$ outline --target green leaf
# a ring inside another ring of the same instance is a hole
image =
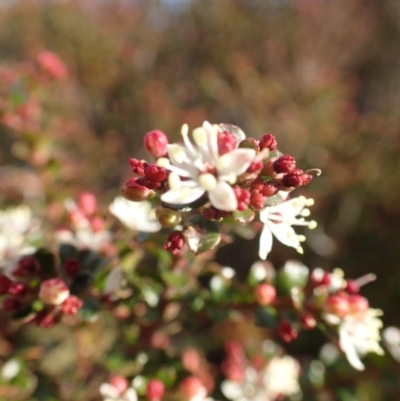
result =
[[[277,313],[275,309],[271,307],[267,307],[261,308],[261,307],[257,309],[256,309],[254,317],[256,326],[268,328],[274,328],[278,325],[278,320]]]
[[[83,320],[88,321],[92,321],[96,320],[98,312],[100,308],[100,305],[98,300],[90,297],[91,298],[86,298],[82,299],[83,303],[82,307],[80,308],[78,312],[78,316]]]
[[[184,274],[178,274],[171,271],[162,271],[161,274],[162,279],[163,279],[168,286],[173,287],[177,287],[177,288],[186,286],[189,280],[188,276]]]
[[[232,214],[235,220],[240,223],[243,224],[247,224],[251,222],[254,218],[255,217],[255,213],[252,209],[248,208],[246,210],[242,211],[234,211]]]
[[[59,253],[61,264],[64,264],[66,260],[71,259],[76,259],[78,255],[78,251],[76,247],[70,244],[61,244],[59,247]]]
[[[182,232],[189,247],[195,254],[199,254],[205,252],[214,248],[218,245],[221,239],[219,232],[214,232],[202,233],[197,230],[194,227],[190,226]]]
[[[53,277],[57,275],[56,268],[56,264],[54,255],[49,251],[46,249],[43,248],[39,249],[35,252],[34,257],[38,262],[42,271],[46,277]]]

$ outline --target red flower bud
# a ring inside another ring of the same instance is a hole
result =
[[[259,143],[260,149],[268,148],[271,151],[276,149],[277,145],[277,143],[275,137],[271,134],[267,133],[269,134],[265,134],[260,140]]]
[[[259,283],[255,289],[254,294],[255,298],[260,305],[265,306],[272,304],[275,301],[276,297],[276,291],[275,287],[269,284],[265,283]]]
[[[128,200],[138,202],[148,199],[154,192],[151,190],[137,183],[137,178],[131,178],[124,183],[121,189],[122,196]]]
[[[250,201],[250,205],[254,208],[259,210],[263,209],[266,201],[266,197],[259,193],[252,193],[252,195]]]
[[[120,375],[115,375],[111,376],[108,382],[111,385],[117,390],[120,395],[124,393],[127,389],[129,385],[128,380],[124,377]]]
[[[64,269],[66,273],[70,276],[75,276],[80,270],[80,265],[78,260],[73,258],[70,258],[66,260],[64,264]]]
[[[72,315],[76,315],[83,304],[82,300],[77,297],[73,295],[70,295],[64,302],[61,309],[64,314]]]
[[[324,306],[325,312],[335,315],[341,318],[346,316],[349,312],[350,308],[349,301],[347,297],[342,295],[337,294],[329,297]]]
[[[355,295],[350,295],[348,300],[350,309],[350,312],[356,313],[358,312],[362,312],[366,311],[369,307],[369,303],[367,299],[364,297],[360,295],[354,294]]]
[[[3,295],[7,293],[12,283],[13,283],[9,278],[4,275],[0,275],[0,295]]]
[[[146,396],[149,401],[157,401],[161,400],[164,394],[165,390],[165,386],[163,382],[159,380],[155,379],[152,379],[148,382],[146,392]]]
[[[273,162],[273,167],[275,172],[278,173],[288,173],[294,170],[296,166],[295,158],[289,155],[283,155]]]
[[[313,315],[307,312],[303,312],[300,317],[300,321],[303,328],[307,330],[307,329],[311,329],[315,328],[317,324],[316,320]]]
[[[146,149],[153,157],[158,158],[166,155],[167,151],[168,139],[164,132],[158,130],[154,130],[145,134],[144,139],[144,145]]]
[[[265,183],[261,191],[262,195],[269,197],[275,195],[279,190],[277,186],[271,183],[267,182],[268,183]]]
[[[281,321],[278,327],[278,334],[282,339],[284,341],[288,343],[297,338],[298,333],[297,332],[288,321],[284,320],[282,321]]]
[[[44,72],[51,78],[57,80],[63,80],[67,78],[68,74],[68,70],[66,66],[62,60],[55,54],[49,51],[42,51],[37,55],[36,60],[39,66],[42,70]]]
[[[221,155],[225,154],[231,151],[236,148],[237,140],[235,136],[231,133],[227,131],[223,131],[218,133],[218,153]]]

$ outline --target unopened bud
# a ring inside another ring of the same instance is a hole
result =
[[[200,394],[204,391],[204,398],[206,395],[206,391],[201,381],[196,377],[192,376],[184,379],[180,384],[180,391],[183,396],[186,400],[190,400],[191,399],[198,394]]]
[[[260,151],[260,147],[257,140],[253,138],[246,138],[239,143],[239,148],[245,148],[252,149],[256,151],[256,153],[259,153]]]
[[[78,200],[78,204],[80,209],[88,216],[92,215],[96,212],[97,208],[97,202],[96,198],[93,193],[87,192],[83,192],[79,195]]]
[[[62,279],[57,278],[49,279],[42,282],[40,287],[39,294],[39,299],[43,301],[46,304],[55,305],[59,305],[63,303],[68,297],[70,293],[69,289]]]
[[[124,183],[121,189],[122,196],[128,200],[138,202],[142,201],[147,199],[154,194],[154,191],[141,185],[137,183],[137,178],[131,178]]]
[[[335,315],[341,318],[345,317],[349,312],[350,309],[349,300],[344,296],[336,294],[329,297],[324,306],[325,312]]]
[[[283,155],[273,162],[273,167],[275,172],[278,173],[288,173],[294,170],[296,166],[295,159],[295,158],[289,155]]]
[[[297,338],[298,333],[297,332],[289,322],[285,320],[281,321],[278,327],[278,334],[282,339],[284,341],[288,343]]]
[[[149,401],[160,401],[162,398],[164,394],[165,390],[165,386],[163,382],[159,380],[155,379],[152,379],[148,382],[146,392],[146,396]]]
[[[268,149],[272,151],[276,149],[277,145],[277,143],[275,137],[271,134],[267,133],[269,134],[266,134],[260,139],[259,143],[260,149],[268,148]]]
[[[164,132],[158,130],[154,130],[145,134],[144,139],[144,145],[146,149],[153,157],[158,158],[163,156],[167,154],[168,139]]]
[[[315,318],[312,314],[307,312],[303,312],[300,317],[300,321],[303,328],[307,330],[308,329],[312,329],[316,327],[317,323]]]
[[[177,211],[159,206],[155,209],[155,213],[158,220],[162,227],[166,228],[170,228],[175,226],[181,222],[181,217],[182,219],[181,213]]]
[[[351,314],[352,313],[363,312],[367,310],[369,308],[369,304],[368,300],[364,297],[360,295],[354,294],[355,295],[350,295],[348,300]]]
[[[124,393],[127,389],[129,385],[128,380],[124,377],[120,375],[115,375],[111,376],[108,382],[111,385],[115,388],[120,395]]]
[[[275,301],[276,297],[276,291],[275,287],[269,284],[265,283],[260,283],[255,289],[254,294],[255,298],[259,304],[263,306],[267,306],[271,304]]]

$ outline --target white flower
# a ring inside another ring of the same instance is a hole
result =
[[[149,202],[145,201],[139,202],[131,202],[122,197],[116,197],[113,202],[109,206],[109,211],[128,228],[132,230],[144,232],[158,232],[162,227],[156,219],[154,210]]]
[[[94,251],[100,251],[106,247],[110,243],[111,239],[111,233],[105,230],[99,231],[94,231],[89,225],[76,228],[74,232],[67,229],[60,229],[55,232],[55,239],[57,243],[68,243],[82,249],[90,249]]]
[[[262,378],[258,372],[252,367],[248,366],[244,371],[244,377],[242,382],[238,382],[231,380],[226,380],[222,382],[221,386],[221,390],[225,397],[231,400],[236,401],[269,401],[271,400],[268,396],[266,389],[262,381]]]
[[[137,401],[138,399],[137,394],[134,388],[130,387],[127,389],[121,394],[119,390],[115,387],[112,385],[108,383],[102,383],[99,390],[103,398],[103,401]]]
[[[30,253],[34,252],[35,248],[27,246],[27,236],[31,233],[39,228],[39,223],[33,219],[31,210],[27,205],[22,205],[17,207],[9,208],[0,212],[0,266],[6,274],[11,274],[14,269],[19,258],[24,254]]]
[[[300,393],[299,381],[299,376],[300,368],[298,363],[295,359],[288,355],[281,357],[276,357],[272,358],[263,372],[263,382],[269,399],[274,400],[280,395],[292,395]]]
[[[366,310],[346,316],[339,322],[339,343],[342,350],[345,354],[350,364],[357,370],[364,370],[364,365],[359,358],[370,352],[382,355],[384,350],[379,346],[380,336],[380,330],[382,327],[382,321],[377,317],[382,315],[382,311],[370,308]]]
[[[166,159],[159,159],[158,163],[171,171],[168,182],[170,189],[161,196],[162,201],[172,204],[187,204],[195,201],[207,192],[212,205],[219,210],[230,211],[236,210],[238,205],[237,200],[231,185],[235,184],[238,176],[245,172],[256,156],[256,152],[252,149],[237,148],[223,155],[218,154],[218,125],[212,125],[205,121],[202,126],[193,131],[193,138],[195,145],[189,140],[187,124],[183,126],[181,131],[185,146],[176,144],[168,145],[168,154],[170,161]]]
[[[296,249],[300,253],[304,252],[300,243],[306,239],[301,235],[297,235],[291,225],[307,226],[311,229],[316,227],[316,221],[307,221],[303,218],[309,216],[310,212],[306,206],[310,206],[314,203],[313,199],[307,199],[301,196],[284,202],[276,206],[269,206],[260,211],[260,219],[264,224],[260,239],[259,253],[259,257],[264,260],[266,259],[268,254],[272,250],[273,235],[283,244]]]

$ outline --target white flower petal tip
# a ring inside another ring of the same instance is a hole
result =
[[[303,249],[300,243],[306,240],[305,235],[297,235],[292,226],[296,225],[301,226],[305,226],[311,229],[316,227],[316,221],[308,221],[303,217],[308,217],[311,213],[305,206],[310,206],[314,203],[313,199],[308,199],[302,196],[285,201],[279,205],[267,207],[260,211],[260,219],[264,224],[260,238],[259,253],[259,257],[265,261],[272,247],[272,241],[273,237],[285,245],[294,248],[298,253],[303,254]]]

